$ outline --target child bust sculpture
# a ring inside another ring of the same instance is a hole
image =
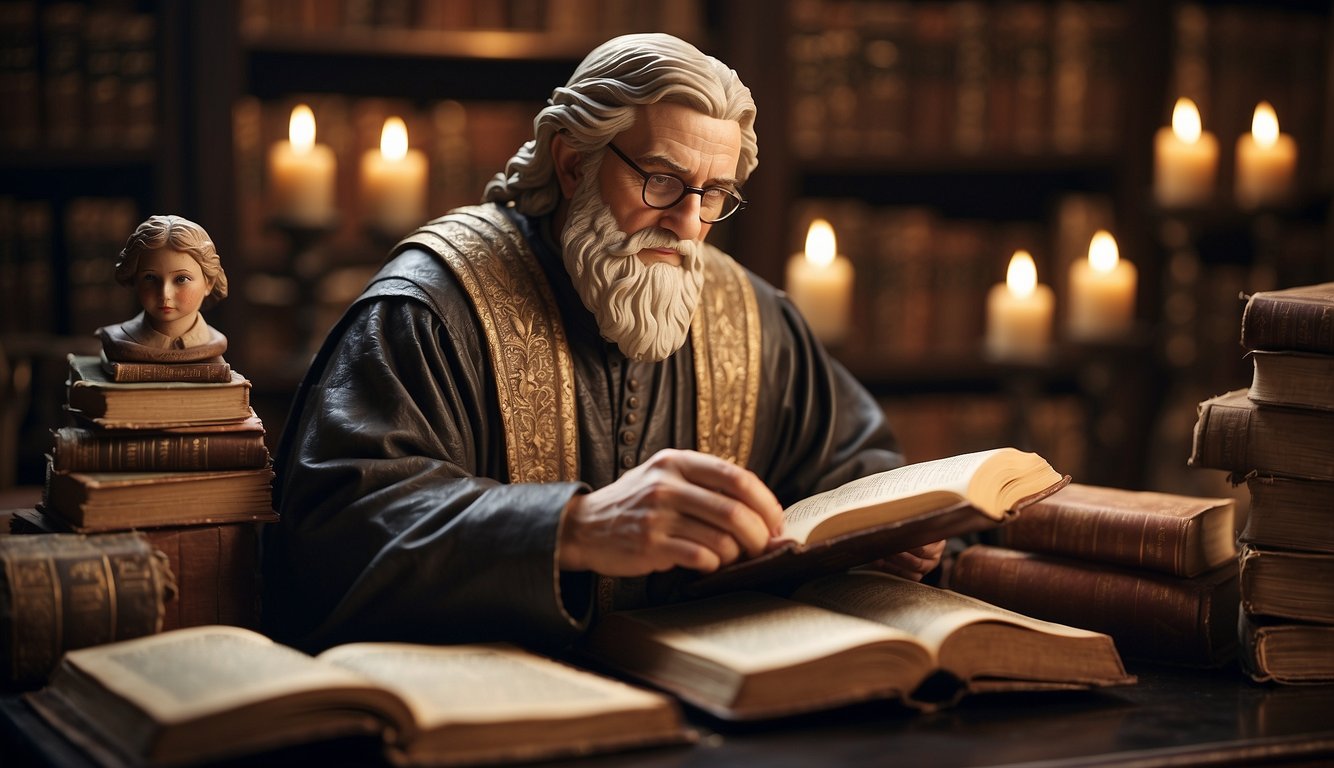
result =
[[[176,215],[155,215],[140,224],[129,238],[115,266],[115,279],[118,284],[134,289],[143,311],[126,322],[97,329],[107,361],[123,362],[183,363],[220,360],[227,347],[227,337],[206,324],[199,309],[215,304],[227,296],[227,280],[214,245],[206,231],[198,224]]]

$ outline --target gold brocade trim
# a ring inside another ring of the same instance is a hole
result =
[[[700,451],[724,458],[742,467],[748,463],[754,436],[760,373],[761,330],[754,290],[741,266],[721,251],[706,247],[703,252],[705,258],[706,280],[700,307],[693,320],[691,329],[697,381],[697,445]]]
[[[469,296],[483,327],[494,371],[505,438],[507,464],[511,482],[541,482],[572,481],[578,478],[577,437],[573,364],[557,305],[547,278],[523,236],[499,207],[474,205],[427,224],[402,242],[422,245],[443,258]]]

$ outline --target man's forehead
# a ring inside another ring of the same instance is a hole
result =
[[[709,155],[723,155],[734,159],[739,155],[741,143],[741,126],[734,120],[713,117],[691,106],[668,102],[637,106],[635,123],[616,138],[617,143],[632,143],[636,153],[662,153],[669,158],[679,151],[699,152]]]

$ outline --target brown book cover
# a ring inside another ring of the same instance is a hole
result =
[[[6,686],[25,687],[44,681],[65,651],[156,633],[162,630],[166,603],[174,591],[173,576],[164,555],[153,548],[147,538],[134,532],[93,536],[54,534],[35,536],[0,536],[0,682]]]
[[[1222,394],[1200,403],[1188,463],[1192,467],[1226,470],[1243,475],[1255,471],[1305,479],[1334,480],[1334,413],[1292,408],[1260,405],[1248,398],[1246,388]]]
[[[70,412],[101,427],[146,428],[239,422],[254,417],[249,398],[251,383],[234,370],[230,383],[181,382],[113,382],[103,369],[99,356],[70,355],[67,403]]]
[[[115,472],[202,471],[263,468],[270,464],[270,454],[264,441],[265,433],[259,418],[233,424],[170,430],[106,430],[77,427],[63,427],[53,431],[52,465],[56,472]]]
[[[221,356],[209,361],[185,363],[159,363],[112,361],[104,358],[101,365],[111,381],[124,383],[147,382],[173,382],[229,383],[233,380],[231,367]]]
[[[1250,510],[1244,527],[1239,537],[1239,542],[1281,549],[1290,549],[1334,553],[1334,482],[1296,479],[1256,475],[1246,479],[1250,497]]]
[[[1262,404],[1298,407],[1334,411],[1334,356],[1311,353],[1264,350],[1257,350],[1250,353],[1253,365],[1253,379],[1247,395],[1251,400]]]
[[[1247,544],[1241,548],[1240,562],[1241,606],[1245,613],[1301,621],[1334,624],[1334,554],[1267,549]]]
[[[1243,670],[1256,682],[1274,682],[1288,684],[1317,684],[1334,682],[1334,626],[1283,621],[1254,616],[1243,613],[1239,621],[1240,648],[1239,657]]]
[[[1242,315],[1241,342],[1243,347],[1253,350],[1283,350],[1334,353],[1334,282],[1257,292],[1247,299]]]
[[[166,604],[162,627],[163,631],[184,627],[219,623],[257,629],[259,621],[260,572],[259,567],[259,525],[254,523],[178,526],[137,529],[156,551],[165,554],[176,584],[176,598]],[[17,509],[12,513],[11,532],[17,534],[64,533],[72,530],[62,521],[37,509]]]
[[[1113,637],[1124,656],[1159,662],[1200,667],[1219,666],[1234,657],[1237,639],[1238,589],[1237,568],[1235,560],[1197,577],[1186,578],[986,545],[973,545],[959,555],[950,574],[950,587],[1001,607],[1038,618],[1105,633]]]
[[[472,765],[530,761],[692,741],[694,737],[671,698],[563,664],[509,644],[425,645],[398,643],[356,643],[336,646],[313,658],[244,628],[216,625],[188,628],[72,652],[61,661],[48,686],[23,698],[43,719],[99,763],[151,766],[213,764],[225,759],[262,756],[278,748],[345,736],[382,736],[386,765]]]
[[[1071,478],[1059,474],[1040,456],[1008,447],[917,463],[854,480],[838,488],[795,502],[785,510],[785,534],[790,539],[764,555],[730,565],[712,573],[680,583],[662,579],[681,594],[696,597],[741,589],[793,587],[812,578],[866,564],[890,554],[959,535],[995,528],[1011,519],[1023,509],[1063,487]]]
[[[80,532],[93,532],[155,526],[255,522],[268,522],[276,519],[271,500],[273,471],[268,467],[261,469],[201,472],[147,472],[93,473],[48,471],[43,500],[44,510]]]
[[[1072,483],[1054,494],[1025,508],[1015,520],[998,530],[999,543],[1009,548],[1067,556],[1077,559],[1150,570],[1178,576],[1194,576],[1218,566],[1238,555],[1234,542],[1235,502],[1229,498],[1211,498],[1121,489]]]

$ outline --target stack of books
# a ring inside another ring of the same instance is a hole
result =
[[[957,591],[1029,616],[1109,634],[1124,657],[1190,667],[1216,667],[1231,661],[1237,653],[1238,561],[1234,539],[1236,506],[1231,498],[1211,498],[1073,484],[1034,504],[996,532],[996,544],[975,544],[959,554],[949,574],[949,585]]]
[[[66,532],[93,534],[135,530],[144,532],[156,548],[166,553],[180,590],[164,622],[165,628],[217,623],[257,626],[258,524],[277,520],[271,501],[273,474],[263,426],[249,404],[250,382],[224,361],[178,364],[109,362],[103,357],[70,355],[66,405],[72,424],[55,430],[42,503],[35,509],[16,512],[12,529],[17,533]]]
[[[1239,633],[1242,665],[1255,680],[1300,683],[1334,681],[1334,484],[1334,282],[1257,293],[1248,298],[1242,317],[1241,343],[1254,361],[1252,386],[1210,398],[1200,404],[1189,464],[1198,467],[1228,470],[1235,482],[1248,484],[1252,510],[1241,533]]]

